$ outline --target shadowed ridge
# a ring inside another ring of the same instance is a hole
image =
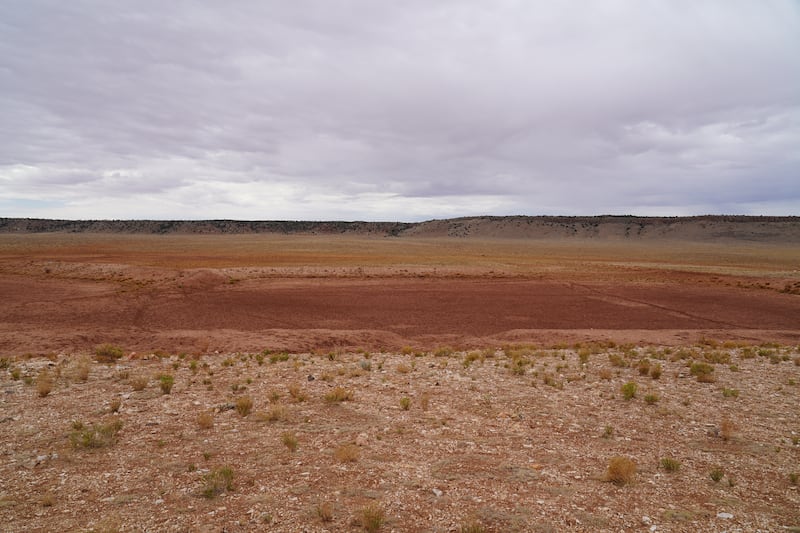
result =
[[[598,216],[481,216],[431,220],[418,223],[346,221],[264,221],[208,220],[187,221],[173,220],[61,220],[14,218],[0,218],[0,233],[91,233],[146,234],[240,234],[331,235],[340,234],[390,237],[434,237],[508,239],[562,239],[566,238],[624,240],[660,240],[713,241],[725,240],[774,243],[800,243],[800,217],[710,215],[686,217],[649,217],[602,215]]]

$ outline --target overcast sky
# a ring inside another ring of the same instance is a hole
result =
[[[169,1],[159,0],[1,0],[0,5],[0,216],[82,218],[418,220],[477,214],[604,214],[675,215],[718,213],[800,215],[800,2],[793,0],[546,1],[466,0]]]

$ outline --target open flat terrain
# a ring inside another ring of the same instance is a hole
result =
[[[379,531],[783,531],[800,527],[800,424],[800,248],[791,243],[594,239],[524,239],[346,235],[146,235],[78,234],[0,234],[0,383],[3,388],[0,428],[0,518],[6,530],[183,531],[345,531],[370,529],[370,513],[385,516]],[[637,472],[614,483],[606,468],[615,455],[634,461]],[[635,382],[636,394],[626,400],[623,385]],[[167,395],[160,387],[168,375],[175,384]]]
[[[158,350],[206,353],[216,351],[258,351],[267,347],[292,351],[337,347],[368,349],[435,346],[480,347],[507,342],[569,342],[607,338],[624,342],[661,343],[691,342],[705,336],[750,341],[800,342],[800,247],[792,245],[724,244],[666,241],[644,242],[589,240],[566,241],[555,240],[356,237],[352,236],[28,234],[0,236],[0,290],[4,304],[0,313],[0,350],[18,354],[83,349],[111,341],[131,350]]]

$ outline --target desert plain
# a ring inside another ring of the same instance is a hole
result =
[[[48,233],[0,233],[0,522],[4,531],[800,531],[800,247],[796,240],[629,238],[524,238],[490,234],[214,234]]]

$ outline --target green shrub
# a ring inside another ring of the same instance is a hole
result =
[[[82,423],[77,421],[72,424],[73,429],[69,436],[70,442],[73,448],[85,448],[90,449],[107,447],[115,443],[117,439],[118,432],[122,429],[123,425],[122,420],[116,419],[108,423],[87,427]]]
[[[411,399],[408,397],[402,397],[400,401],[400,405],[402,409],[406,411],[409,410],[411,403]]]
[[[638,387],[636,383],[631,381],[626,383],[621,387],[621,391],[625,400],[630,400],[634,398],[636,394]]]
[[[233,484],[234,472],[230,467],[226,466],[212,470],[203,476],[204,486],[202,490],[202,496],[206,498],[210,499],[229,491],[233,491]]]
[[[163,394],[170,394],[172,388],[174,384],[174,377],[168,374],[164,374],[159,376],[159,380],[160,388]]]
[[[123,357],[124,351],[120,347],[110,344],[103,344],[95,348],[95,354],[97,361],[107,363],[112,363]]]
[[[713,371],[714,373],[714,367],[708,363],[698,362],[693,362],[690,367],[690,371],[692,375],[696,376],[698,382],[710,383],[714,382]]]
[[[273,364],[279,362],[284,362],[288,360],[289,358],[289,354],[285,352],[279,352],[281,353],[277,353],[270,355],[269,361]]]
[[[671,473],[673,472],[677,472],[680,468],[681,463],[677,460],[669,457],[665,457],[661,459],[661,465],[664,470]]]

